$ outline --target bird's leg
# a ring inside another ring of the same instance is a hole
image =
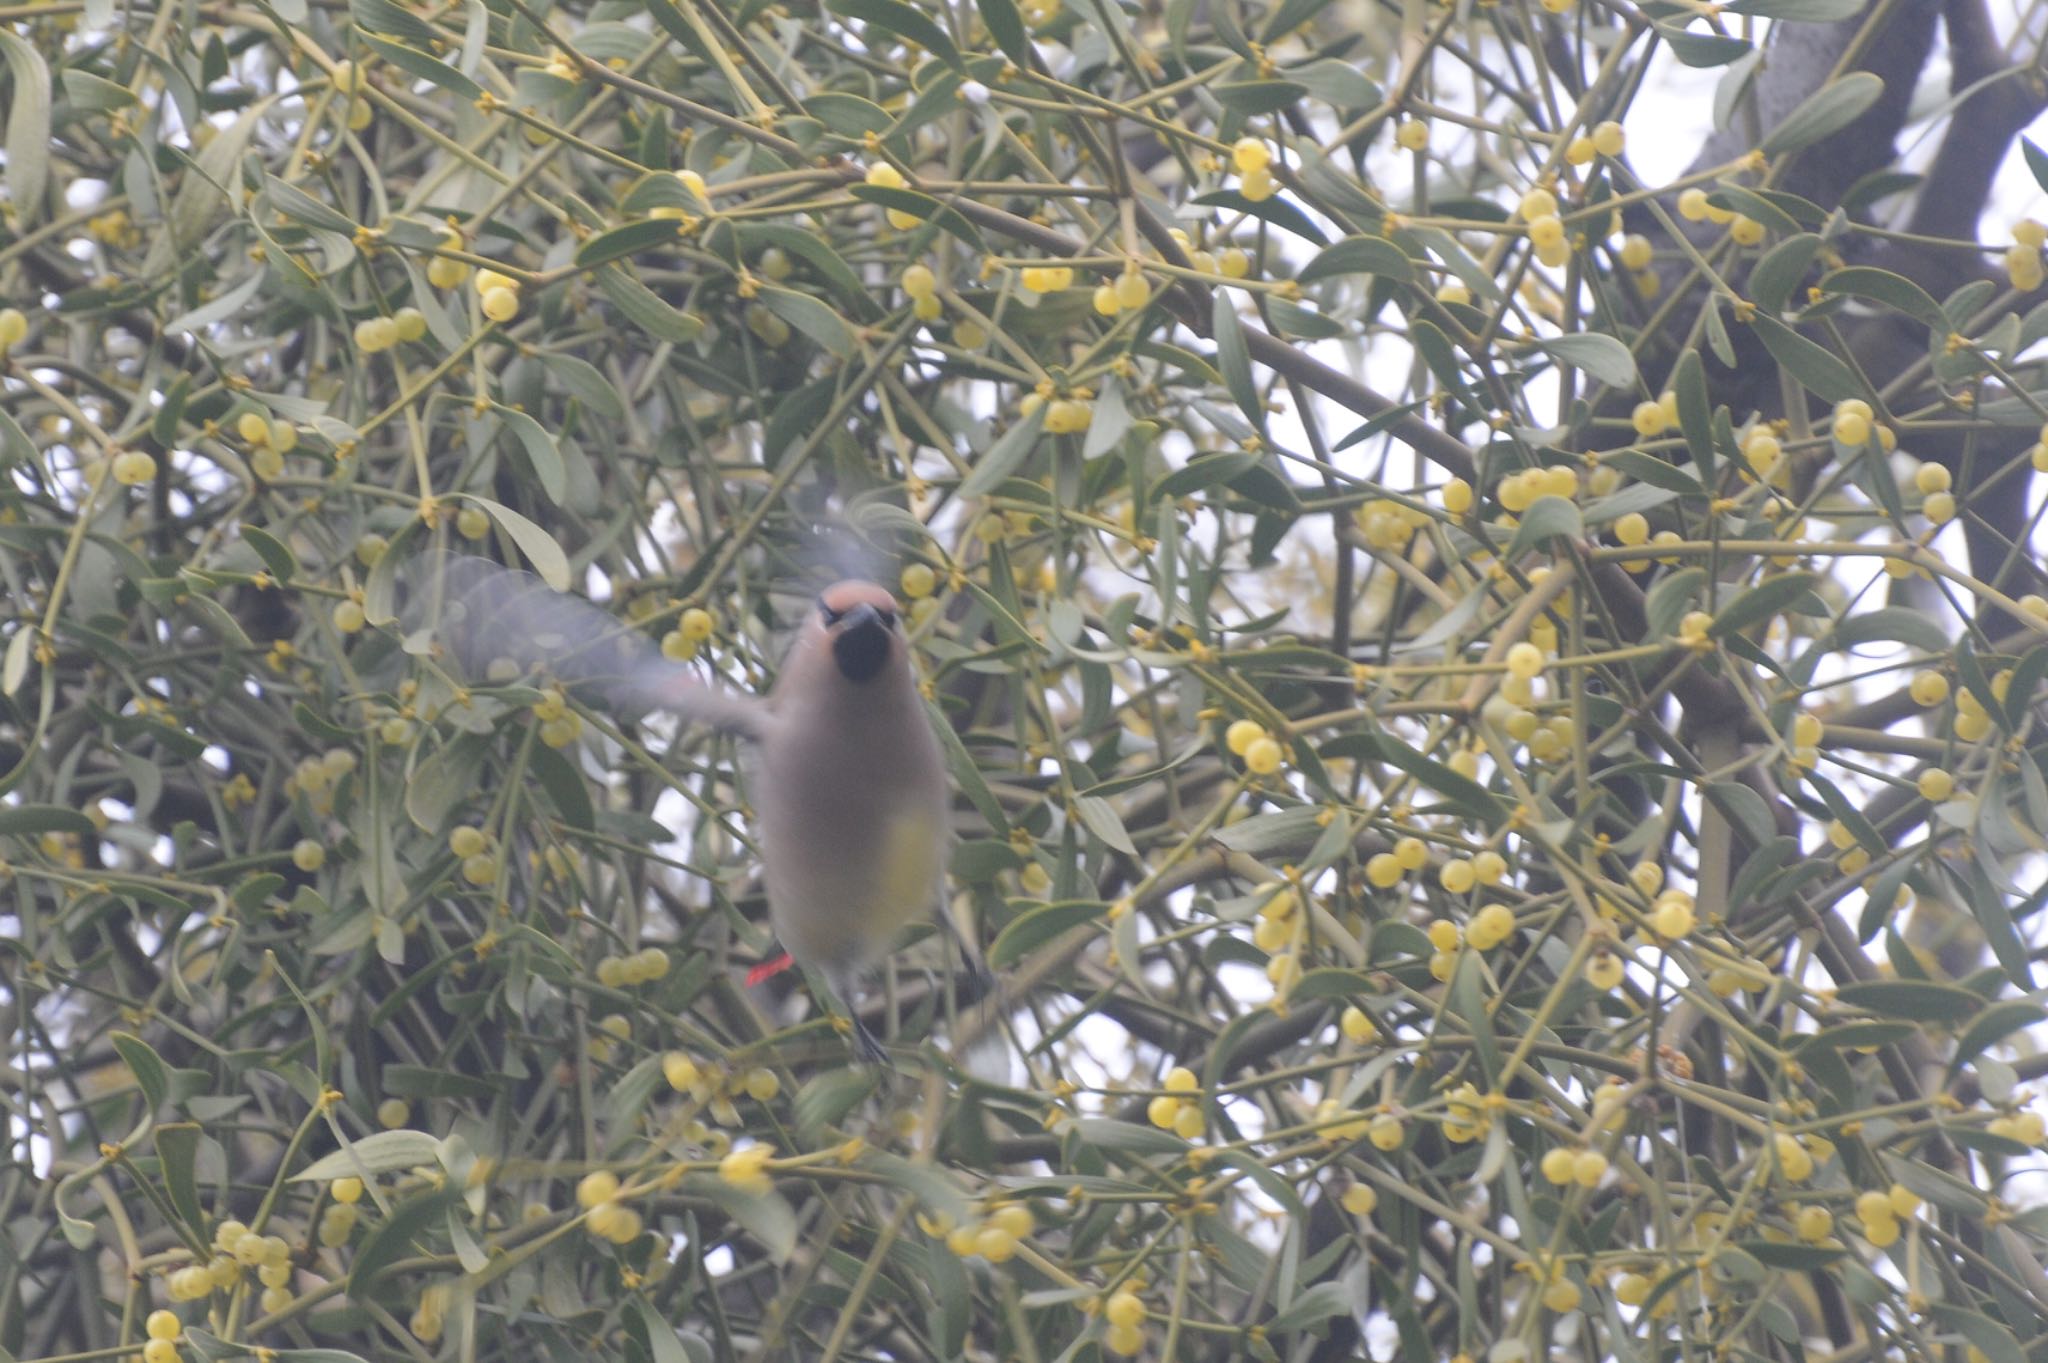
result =
[[[871,1065],[885,1065],[889,1063],[889,1057],[877,1039],[855,1013],[849,1011],[847,1015],[852,1027],[855,1053],[861,1063]]]

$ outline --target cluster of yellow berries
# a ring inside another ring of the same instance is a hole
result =
[[[1979,742],[1989,735],[1993,727],[1990,715],[1974,691],[1966,687],[1955,692],[1956,712],[1954,723],[1954,732],[1957,738],[1967,742]],[[1994,697],[2002,702],[2011,674],[2009,669],[1994,676],[1992,686]]]
[[[595,977],[601,985],[610,988],[629,987],[662,978],[669,972],[670,959],[667,953],[658,947],[651,946],[623,957],[608,955],[600,959],[595,968]]]
[[[399,343],[420,340],[427,332],[427,322],[423,313],[415,307],[407,306],[390,315],[366,318],[356,323],[352,333],[357,347],[367,355],[394,348]]]
[[[742,1094],[759,1103],[771,1103],[781,1091],[781,1082],[772,1070],[762,1067],[737,1070],[720,1063],[701,1064],[682,1052],[668,1052],[662,1058],[663,1075],[673,1091],[688,1095],[705,1109],[720,1126],[733,1127],[740,1125],[740,1117],[733,1098]]]
[[[26,338],[29,327],[27,316],[17,307],[0,308],[0,355]]]
[[[1740,246],[1753,246],[1760,244],[1766,236],[1766,229],[1762,223],[1734,211],[1720,207],[1710,202],[1706,190],[1693,186],[1681,192],[1677,204],[1680,215],[1690,221],[1705,221],[1728,226],[1730,235]]]
[[[515,279],[493,270],[482,269],[475,272],[474,283],[482,311],[489,320],[500,323],[508,322],[516,316],[520,307],[519,284]]]
[[[1376,853],[1369,857],[1363,869],[1367,882],[1377,889],[1389,889],[1396,885],[1403,876],[1423,869],[1427,862],[1427,847],[1420,838],[1409,834],[1396,840],[1390,851]]]
[[[992,1263],[1003,1263],[1014,1257],[1021,1242],[1031,1236],[1036,1228],[1035,1218],[1029,1207],[1017,1202],[1003,1202],[991,1206],[983,1217],[951,1226],[944,1215],[925,1221],[934,1228],[944,1227],[943,1234],[948,1249],[960,1258],[981,1257]]]
[[[1833,1143],[1817,1135],[1809,1135],[1801,1139],[1783,1131],[1772,1135],[1772,1150],[1778,1170],[1786,1180],[1797,1183],[1810,1179],[1819,1165],[1835,1154]]]
[[[622,1014],[614,1013],[597,1018],[592,1025],[592,1034],[586,1044],[586,1054],[596,1064],[610,1064],[618,1056],[621,1046],[632,1038],[632,1020]]]
[[[1609,1167],[1608,1158],[1599,1151],[1558,1146],[1546,1151],[1539,1163],[1540,1172],[1549,1181],[1560,1186],[1574,1184],[1589,1189],[1598,1185]]]
[[[1417,530],[1428,524],[1430,518],[1426,512],[1401,502],[1380,498],[1374,498],[1360,504],[1353,512],[1354,522],[1370,547],[1387,552],[1398,552],[1409,544]]]
[[[1691,935],[1697,925],[1696,904],[1692,895],[1682,889],[1672,888],[1661,891],[1652,903],[1648,921],[1652,931],[1664,942],[1679,942]]]
[[[1225,733],[1225,743],[1230,752],[1242,759],[1248,771],[1255,775],[1269,775],[1279,770],[1284,757],[1282,746],[1263,726],[1252,720],[1240,719],[1228,726]]]
[[[1900,1184],[1893,1183],[1888,1190],[1866,1190],[1857,1196],[1854,1205],[1864,1238],[1876,1248],[1887,1248],[1901,1237],[1900,1220],[1913,1218],[1921,1206],[1921,1199]]]
[[[1142,1350],[1144,1342],[1143,1324],[1148,1312],[1133,1285],[1126,1281],[1103,1302],[1103,1314],[1107,1325],[1104,1338],[1105,1347],[1119,1356],[1132,1357]]]
[[[357,760],[354,753],[348,749],[334,748],[316,756],[309,755],[298,762],[286,783],[286,795],[303,794],[317,813],[331,812],[336,785],[355,768]]]
[[[1444,1137],[1454,1143],[1470,1143],[1483,1135],[1491,1124],[1492,1112],[1499,1102],[1498,1094],[1490,1101],[1481,1095],[1475,1084],[1466,1081],[1447,1093],[1445,1111],[1440,1123]]]
[[[286,1286],[293,1274],[289,1244],[280,1236],[256,1234],[237,1219],[220,1222],[213,1239],[214,1254],[208,1264],[186,1266],[169,1275],[168,1292],[174,1301],[200,1300],[214,1292],[231,1290],[240,1284],[244,1269],[255,1269],[264,1289],[260,1303],[266,1312],[282,1311],[293,1300]]]
[[[1596,124],[1590,132],[1577,135],[1567,145],[1565,160],[1574,167],[1589,164],[1598,157],[1619,158],[1625,150],[1625,131],[1618,121],[1606,120]]]
[[[499,861],[492,849],[493,840],[487,832],[472,825],[460,825],[451,830],[448,840],[450,851],[459,859],[462,878],[470,884],[480,886],[493,884],[498,877]]]
[[[1579,489],[1578,471],[1569,465],[1557,464],[1546,467],[1521,469],[1503,478],[1496,488],[1495,494],[1503,509],[1517,516],[1528,509],[1541,496],[1553,496],[1569,500],[1575,497]]]
[[[1052,434],[1075,434],[1087,430],[1092,423],[1092,390],[1078,389],[1067,397],[1052,397],[1053,389],[1049,382],[1042,382],[1037,390],[1024,395],[1019,404],[1020,415],[1027,417],[1040,408],[1044,408],[1043,430]]]
[[[930,267],[920,262],[915,262],[905,268],[901,276],[901,284],[906,294],[911,298],[913,314],[919,321],[928,322],[935,321],[942,315],[943,305],[936,293],[937,279]]]
[[[250,448],[249,462],[253,471],[264,480],[273,480],[282,475],[284,469],[283,456],[298,446],[297,428],[289,422],[270,418],[260,411],[249,410],[241,413],[236,422],[236,433]]]
[[[2029,218],[2016,225],[2013,233],[2015,241],[2005,254],[2005,264],[2009,280],[2014,289],[2021,292],[2031,292],[2041,287],[2044,281],[2043,242],[2048,239],[2048,227]]]
[[[1851,398],[1840,401],[1834,409],[1830,426],[1832,438],[1843,446],[1853,449],[1861,449],[1875,436],[1886,453],[1895,448],[1896,434],[1887,426],[1876,424],[1872,407],[1863,399]]]
[[[1923,463],[1914,472],[1914,488],[1922,497],[1921,511],[1932,525],[1940,526],[1953,519],[1956,513],[1956,500],[1951,490],[1952,480],[1949,468],[1937,463]]]
[[[1582,1300],[1582,1290],[1577,1283],[1567,1276],[1564,1261],[1552,1258],[1545,1269],[1531,1266],[1531,1271],[1541,1274],[1544,1286],[1539,1297],[1546,1308],[1560,1314],[1577,1310]]]
[[[457,287],[469,276],[471,268],[466,262],[437,255],[427,264],[427,279],[432,286],[445,290]],[[458,250],[463,248],[464,240],[460,232],[451,225],[445,225],[441,228],[443,249]]]
[[[886,161],[878,161],[868,167],[865,173],[865,183],[887,189],[901,189],[906,187],[905,178],[896,167]],[[917,226],[922,220],[913,214],[896,209],[885,209],[885,218],[891,227],[899,231],[909,230]]]
[[[89,236],[104,245],[132,250],[142,243],[142,232],[125,209],[115,208],[104,214],[94,216],[87,221],[86,228]]]
[[[175,1342],[183,1335],[182,1323],[174,1312],[159,1308],[148,1315],[144,1325],[146,1340],[142,1353],[143,1363],[174,1363],[181,1357]]]
[[[1551,191],[1539,186],[1528,191],[1522,196],[1517,209],[1537,258],[1545,267],[1558,268],[1568,261],[1571,251],[1567,230],[1561,219],[1558,201]]]
[[[1151,1099],[1147,1107],[1147,1118],[1155,1127],[1173,1131],[1185,1139],[1193,1140],[1199,1137],[1205,1128],[1205,1121],[1198,1102],[1182,1096],[1199,1092],[1199,1080],[1192,1071],[1182,1066],[1174,1066],[1164,1077],[1162,1087],[1167,1091]]]
[[[1478,885],[1494,886],[1500,884],[1506,875],[1507,865],[1505,858],[1494,849],[1484,849],[1471,858],[1453,858],[1445,861],[1438,874],[1438,884],[1446,891],[1453,894],[1465,894]]]
[[[1101,284],[1092,293],[1092,306],[1100,316],[1115,316],[1121,312],[1141,309],[1151,300],[1152,286],[1133,262],[1114,281]]]
[[[1072,287],[1075,275],[1073,268],[1068,266],[1030,266],[1020,270],[1020,280],[1024,288],[1033,293],[1042,294],[1061,291]]]
[[[1647,400],[1636,404],[1631,413],[1631,424],[1637,435],[1645,439],[1653,438],[1679,425],[1679,416],[1677,396],[1674,390],[1667,390],[1654,400]]]
[[[576,1191],[577,1204],[585,1210],[584,1227],[592,1237],[622,1246],[637,1238],[643,1229],[643,1220],[636,1210],[617,1199],[622,1186],[615,1173],[601,1169],[587,1174],[579,1181]]]
[[[362,1179],[353,1175],[333,1180],[328,1189],[332,1200],[323,1210],[316,1228],[316,1239],[325,1248],[338,1248],[346,1244],[355,1229],[359,1215],[359,1203],[365,1189]]]
[[[579,737],[582,729],[582,721],[579,715],[567,708],[566,699],[558,689],[550,688],[531,707],[531,712],[540,725],[538,735],[541,741],[549,747],[558,749],[567,747]]]
[[[1185,230],[1175,228],[1169,230],[1169,236],[1188,256],[1191,267],[1204,274],[1213,274],[1232,279],[1244,278],[1250,273],[1251,259],[1248,252],[1232,245],[1219,252],[1196,248]]]
[[[660,645],[663,656],[672,661],[687,661],[693,658],[714,631],[715,622],[710,612],[700,607],[692,607],[683,611],[677,622],[676,628],[664,634]]]
[[[1239,177],[1239,190],[1251,202],[1261,202],[1272,197],[1277,192],[1279,185],[1271,170],[1272,151],[1264,141],[1251,137],[1237,139],[1232,148],[1232,164]]]
[[[223,806],[231,811],[252,805],[256,798],[256,789],[246,772],[238,772],[220,788],[220,796]]]
[[[1253,939],[1255,947],[1270,954],[1285,950],[1296,937],[1299,904],[1296,891],[1291,887],[1282,887],[1257,908]]]

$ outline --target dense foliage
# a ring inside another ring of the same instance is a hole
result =
[[[0,665],[0,993],[13,1043],[0,1079],[0,1348],[21,1359],[999,1359],[1909,1357],[2019,1362],[2048,1350],[2036,1047],[2048,785],[2038,695],[2048,659],[2034,469],[2048,469],[2040,225],[1977,230],[1996,171],[2039,106],[2040,72],[1969,0],[1739,0],[1732,4],[1029,0],[424,0],[32,0],[0,10],[7,116],[0,257],[0,569],[15,605]],[[952,904],[989,952],[993,992],[932,932],[905,943],[865,1004],[894,1065],[862,1070],[803,988],[741,983],[770,950],[749,836],[747,763],[733,740],[619,713],[546,677],[462,676],[403,607],[408,569],[440,545],[495,557],[593,598],[708,677],[759,691],[819,576],[852,558],[898,587],[958,788]],[[1954,84],[1913,95],[1940,33]],[[1637,178],[1689,136],[1690,170]]]

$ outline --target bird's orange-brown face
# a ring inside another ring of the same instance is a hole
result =
[[[879,675],[893,648],[897,637],[896,601],[889,591],[875,583],[848,579],[829,587],[818,597],[818,619],[830,647],[836,667],[843,677],[859,684]]]

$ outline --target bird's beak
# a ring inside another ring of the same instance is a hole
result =
[[[891,631],[873,606],[863,603],[850,608],[831,629],[831,646],[835,662],[841,674],[849,680],[858,683],[867,681],[877,674],[888,657],[891,643]]]

